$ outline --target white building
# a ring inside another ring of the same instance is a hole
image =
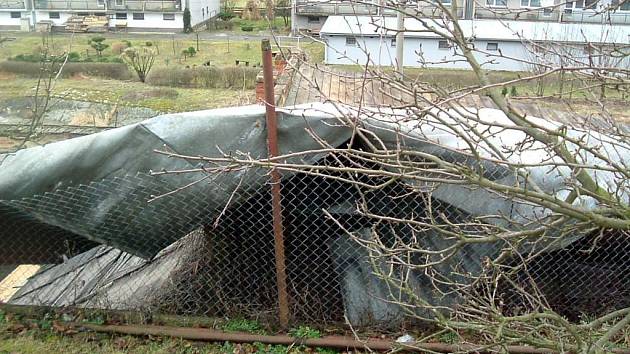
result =
[[[26,22],[32,26],[39,21],[51,21],[56,25],[62,25],[73,15],[91,15],[108,16],[110,28],[121,27],[132,29],[151,29],[175,31],[183,29],[183,12],[187,6],[191,12],[191,25],[195,26],[216,16],[220,10],[220,0],[0,0],[0,29],[19,29],[21,23]]]
[[[461,19],[494,19],[574,23],[606,23],[630,25],[630,1],[626,0],[433,0],[449,7],[452,1],[457,1],[458,8],[457,17]],[[328,16],[353,15],[395,16],[396,12],[391,3],[384,0],[293,0],[294,14],[292,21],[292,27],[294,31],[304,30],[319,31]],[[440,17],[440,12],[433,1],[407,0],[406,7],[410,12],[422,17]],[[612,5],[616,7],[615,11],[600,11]]]
[[[562,54],[567,54],[574,60],[587,63],[589,59],[595,56],[600,65],[630,67],[630,26],[615,26],[598,24],[514,21],[502,21],[501,20],[460,20],[459,23],[466,38],[473,42],[476,49],[475,56],[484,68],[491,70],[530,71],[533,65],[524,61],[546,61],[557,63]],[[396,43],[395,38],[396,18],[390,17],[349,16],[329,16],[320,32],[320,36],[327,44],[325,51],[325,63],[330,64],[356,64],[365,65],[368,60],[370,65],[393,66],[396,62]],[[407,18],[404,23],[405,28],[403,65],[411,67],[432,67],[458,69],[469,69],[470,67],[456,47],[439,34],[445,32],[444,24],[435,20],[426,20],[426,27],[418,20]],[[620,58],[598,57],[592,53],[602,46],[625,45],[620,49],[629,52]],[[559,55],[555,55],[544,48],[550,49]]]

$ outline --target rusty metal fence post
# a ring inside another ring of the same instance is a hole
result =
[[[281,180],[279,172],[275,168],[271,170],[272,188],[272,207],[274,240],[275,258],[276,278],[278,294],[279,318],[280,327],[284,330],[288,329],[289,315],[289,310],[287,286],[286,267],[283,230],[281,206]],[[274,80],[272,55],[270,41],[264,38],[261,42],[266,112],[266,122],[268,138],[268,151],[269,157],[274,157],[279,155],[277,131],[277,120],[275,108]]]

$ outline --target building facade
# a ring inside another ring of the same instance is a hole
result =
[[[435,0],[450,8],[452,1],[457,1],[457,16],[461,19],[494,19],[536,21],[570,23],[601,23],[624,24],[630,25],[630,1],[618,0],[578,0],[574,1],[558,0]],[[395,16],[396,12],[387,6],[378,6],[387,3],[383,0],[374,0],[374,5],[366,4],[366,1],[348,0],[294,0],[293,32],[304,30],[316,32],[320,30],[328,16],[337,15],[357,15]],[[418,12],[421,17],[438,17],[440,12],[439,8],[427,1],[409,1],[408,9],[414,13]],[[607,7],[614,7],[615,11],[609,11],[603,14],[600,10]]]
[[[18,29],[26,23],[32,26],[41,21],[49,21],[58,26],[63,26],[72,15],[86,16],[90,15],[105,16],[109,19],[108,26],[112,28],[172,30],[178,30],[183,28],[183,12],[187,6],[191,12],[191,24],[194,26],[216,16],[220,10],[220,0],[0,0],[0,29]]]
[[[532,71],[538,62],[559,64],[563,60],[571,61],[570,65],[582,64],[587,65],[594,60],[593,64],[608,67],[630,67],[630,26],[575,23],[539,22],[482,19],[480,20],[460,20],[459,24],[467,38],[473,42],[475,50],[474,54],[479,63],[488,70],[518,71]],[[319,35],[326,42],[325,59],[326,64],[396,66],[396,41],[395,37],[396,19],[392,17],[350,16],[329,16]],[[438,33],[444,25],[436,20],[426,20],[433,25],[430,32],[425,25],[414,19],[407,18],[404,23],[405,29],[403,45],[403,65],[410,67],[443,68],[452,69],[470,69],[469,65],[456,46],[451,43]],[[606,55],[597,55],[598,47],[603,54],[610,45],[627,52],[614,58]]]

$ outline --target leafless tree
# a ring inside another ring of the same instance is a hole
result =
[[[47,34],[43,34],[42,41],[43,46],[40,55],[39,69],[33,95],[31,97],[29,123],[26,131],[17,147],[18,150],[23,148],[27,143],[37,137],[44,120],[45,116],[54,104],[54,92],[55,86],[62,73],[64,67],[68,60],[68,53],[66,52],[59,54],[54,53],[47,38]]]
[[[153,47],[148,47],[144,46],[144,47],[137,48],[133,47],[125,49],[121,56],[121,57],[128,65],[132,67],[137,74],[141,82],[145,82],[147,76],[152,68],[155,61],[156,53]]]
[[[620,301],[608,308],[603,298],[595,310],[579,318],[570,318],[549,300],[550,289],[545,289],[532,267],[540,258],[589,239],[587,246],[579,251],[587,256],[604,243],[619,239],[627,244],[630,233],[629,172],[630,149],[627,128],[618,122],[612,102],[629,88],[628,46],[587,41],[581,46],[555,41],[538,42],[522,36],[521,40],[530,53],[526,58],[478,47],[460,18],[461,10],[459,2],[419,1],[413,4],[385,2],[380,11],[400,12],[420,25],[411,31],[427,33],[448,41],[452,49],[443,60],[419,59],[427,67],[464,62],[474,76],[474,84],[451,88],[407,74],[402,76],[377,64],[376,54],[358,44],[365,52],[363,58],[347,57],[363,69],[360,97],[375,95],[370,86],[389,99],[386,106],[367,107],[364,101],[351,105],[331,99],[342,128],[353,132],[347,146],[332,146],[309,131],[321,144],[321,149],[293,153],[271,159],[256,159],[245,153],[231,153],[219,158],[168,155],[207,163],[203,168],[161,173],[187,173],[231,170],[242,168],[277,168],[287,175],[299,173],[321,176],[352,185],[363,195],[355,211],[377,225],[361,232],[347,231],[347,235],[367,251],[374,274],[386,284],[389,294],[385,301],[397,305],[408,317],[432,323],[463,341],[499,351],[509,345],[518,344],[564,352],[606,352],[626,341],[630,328],[627,285],[621,285]],[[537,103],[553,97],[562,100],[556,106],[575,108],[573,97],[579,94],[589,107],[586,114],[571,109],[569,120],[559,121],[533,116],[517,97],[502,94],[503,87],[527,86],[540,81],[536,94]],[[423,209],[397,213],[370,208],[370,193],[376,190],[389,191],[396,184],[395,201],[410,197],[424,200]],[[515,78],[498,79],[490,73],[491,64],[502,59],[517,62],[530,69]],[[570,96],[549,94],[543,80],[571,80]],[[388,27],[382,16],[372,16],[371,24],[377,35],[388,39],[400,29]],[[529,10],[487,7],[488,11],[510,18],[522,17]],[[330,156],[334,164],[312,164],[316,156]],[[483,109],[474,103],[488,98],[494,110]],[[325,96],[329,93],[309,76],[304,77]],[[587,287],[596,293],[597,282],[567,286]],[[325,212],[342,229],[345,225],[331,213]],[[356,0],[354,6],[374,5]],[[341,57],[345,52],[330,46]],[[457,201],[458,208],[444,204]],[[507,26],[496,31],[513,31]],[[364,85],[369,80],[380,85]]]

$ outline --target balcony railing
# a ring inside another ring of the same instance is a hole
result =
[[[564,9],[556,9],[552,11],[546,11],[542,9],[532,9],[528,11],[523,11],[523,9],[505,9],[495,8],[491,10],[483,7],[477,7],[475,10],[475,18],[484,19],[493,19],[497,18],[536,21],[570,22],[591,23],[630,24],[630,12],[619,12],[604,14],[596,14],[592,11],[576,10],[571,13],[564,11]],[[302,15],[322,16],[335,15],[376,15],[381,14],[394,16],[396,12],[392,9],[382,9],[382,14],[378,5],[359,4],[351,0],[344,1],[342,0],[335,1],[315,0],[297,0],[297,14]],[[421,12],[423,16],[430,17],[438,16],[436,8],[428,6],[422,6],[417,8]],[[457,16],[463,19],[463,7],[459,7]],[[413,4],[409,6],[415,8]]]
[[[524,12],[522,8],[517,10],[511,9],[489,9],[481,7],[475,8],[475,18],[482,19],[494,19],[498,18],[503,19],[521,20],[528,21],[550,21],[557,22],[559,21],[560,13],[556,11],[545,11],[541,9],[531,9]]]
[[[180,11],[184,9],[182,9],[180,0],[166,0],[162,1],[158,0],[128,0],[122,1],[110,0],[108,5],[110,10],[119,10],[142,11]]]
[[[37,0],[35,3],[35,9],[60,10],[72,10],[76,11],[89,10],[118,10],[122,11],[126,10],[133,11],[181,11],[181,0],[134,0],[118,1],[114,0],[109,2],[98,0]]]
[[[47,10],[74,10],[78,11],[83,10],[105,10],[105,4],[96,0],[39,0],[34,3],[36,9]]]
[[[485,8],[477,8],[475,12],[475,18],[484,19],[492,19],[496,18],[525,20],[536,21],[547,21],[573,23],[600,23],[623,24],[630,24],[630,13],[619,12],[603,14],[598,14],[593,11],[574,10],[570,12],[558,10],[549,12],[542,10],[533,9],[526,12],[519,11],[519,12],[506,10],[502,12],[499,10],[491,11]]]
[[[361,4],[351,1],[319,1],[297,0],[296,7],[296,13],[303,15],[378,15],[378,6],[375,5]]]
[[[562,22],[570,22],[593,23],[600,23],[623,24],[630,24],[630,12],[618,12],[602,14],[597,14],[592,11],[573,11],[569,13],[567,12],[562,12]]]
[[[0,9],[26,9],[26,5],[24,1],[20,0],[0,0]]]

